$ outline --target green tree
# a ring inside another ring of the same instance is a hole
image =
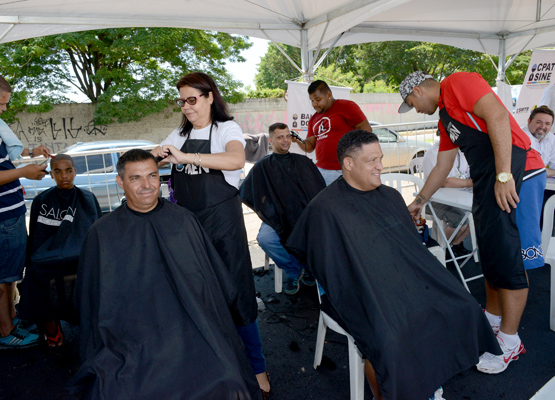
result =
[[[45,111],[54,104],[71,101],[67,96],[72,90],[82,93],[95,105],[95,120],[101,124],[140,120],[143,116],[161,111],[178,95],[175,88],[176,81],[187,72],[200,71],[208,73],[215,79],[227,101],[234,102],[242,100],[243,96],[239,90],[241,83],[232,79],[225,67],[225,61],[245,61],[239,52],[252,46],[244,37],[209,31],[162,28],[121,28],[72,33],[37,38],[0,45],[0,65],[6,77],[13,84],[18,110],[26,103],[29,111]]]
[[[471,71],[480,73],[494,87],[497,72],[489,57],[482,53],[439,44],[422,42],[391,41],[342,46],[333,49],[323,63],[315,72],[315,76],[326,81],[330,84],[340,84],[352,87],[354,92],[394,92],[402,80],[410,73],[417,70],[424,70],[440,80],[454,72],[463,71]],[[261,61],[255,80],[257,89],[285,88],[283,80],[300,74],[276,48],[272,45]],[[518,56],[506,72],[506,79],[513,84],[523,82],[530,59],[530,51]],[[300,60],[300,49],[286,46],[287,52],[294,60]],[[497,66],[498,57],[492,57],[493,61]]]
[[[257,90],[268,89],[281,89],[286,90],[287,86],[284,80],[293,80],[298,79],[301,74],[280,51],[275,45],[271,44],[258,65],[258,73],[256,74],[254,82]],[[295,62],[299,67],[301,64],[301,58],[300,49],[292,46],[284,45],[279,45]]]

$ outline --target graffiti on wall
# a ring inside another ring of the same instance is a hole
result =
[[[235,113],[234,116],[234,120],[239,124],[243,131],[243,133],[249,133],[256,134],[264,132],[268,133],[268,127],[275,122],[286,122],[286,111],[273,111],[269,112],[257,112]]]
[[[21,141],[30,145],[37,145],[44,144],[50,147],[53,152],[57,152],[62,150],[72,143],[76,142],[80,134],[82,138],[84,134],[89,136],[104,137],[107,133],[107,126],[95,124],[94,119],[84,125],[75,122],[75,117],[47,118],[43,118],[39,116],[34,119],[30,126],[25,126],[19,121],[10,127]]]

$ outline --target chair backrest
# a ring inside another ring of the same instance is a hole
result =
[[[381,183],[394,188],[402,194],[403,187],[411,186],[415,185],[416,191],[420,191],[424,185],[424,181],[417,176],[409,174],[395,173],[388,173],[384,174],[381,174]],[[411,184],[403,186],[403,182],[411,182]]]
[[[424,157],[415,157],[410,161],[409,168],[409,172],[414,175],[418,176],[419,178],[423,180],[425,179],[424,174],[423,167],[423,163]]]
[[[548,247],[550,244],[550,240],[552,236],[553,228],[554,217],[555,205],[555,195],[552,195],[547,201],[544,207],[543,226],[541,235],[542,247],[544,255],[548,254],[547,253]]]

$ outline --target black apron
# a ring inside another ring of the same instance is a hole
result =
[[[190,210],[196,215],[233,278],[238,293],[236,304],[230,308],[235,324],[243,326],[249,325],[257,319],[257,307],[251,262],[246,231],[242,211],[242,207],[238,189],[227,183],[222,171],[186,164],[187,165],[173,165],[171,178],[175,198],[178,204]],[[203,154],[211,154],[212,123],[208,140],[187,138],[180,151],[187,153],[199,153],[201,160]]]
[[[233,197],[238,194],[238,190],[227,182],[221,170],[216,170],[190,164],[183,165],[179,164],[172,167],[171,179],[174,192],[174,197],[177,201],[177,203],[193,212],[200,211],[221,203]],[[209,140],[193,139],[188,138],[183,145],[180,150],[185,153],[199,154],[201,159],[203,154],[211,154],[211,144],[212,130],[215,124],[212,124],[210,128]]]
[[[482,268],[485,277],[494,287],[509,289],[520,289],[528,287],[521,251],[521,242],[516,220],[516,212],[507,213],[499,208],[495,198],[494,187],[496,180],[496,171],[494,153],[490,138],[488,134],[468,126],[450,117],[444,107],[440,111],[440,120],[452,142],[460,147],[468,162],[470,169],[470,175],[473,181],[473,201],[472,212],[474,217]],[[521,190],[527,155],[527,151],[512,144],[511,169],[517,193]]]

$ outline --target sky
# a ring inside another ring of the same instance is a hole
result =
[[[249,38],[253,45],[251,48],[241,53],[246,60],[244,63],[232,63],[228,62],[226,66],[229,72],[238,80],[242,81],[245,86],[250,85],[254,90],[255,86],[253,81],[257,71],[257,66],[260,62],[260,58],[266,53],[268,46],[270,42],[266,40],[251,37]]]

